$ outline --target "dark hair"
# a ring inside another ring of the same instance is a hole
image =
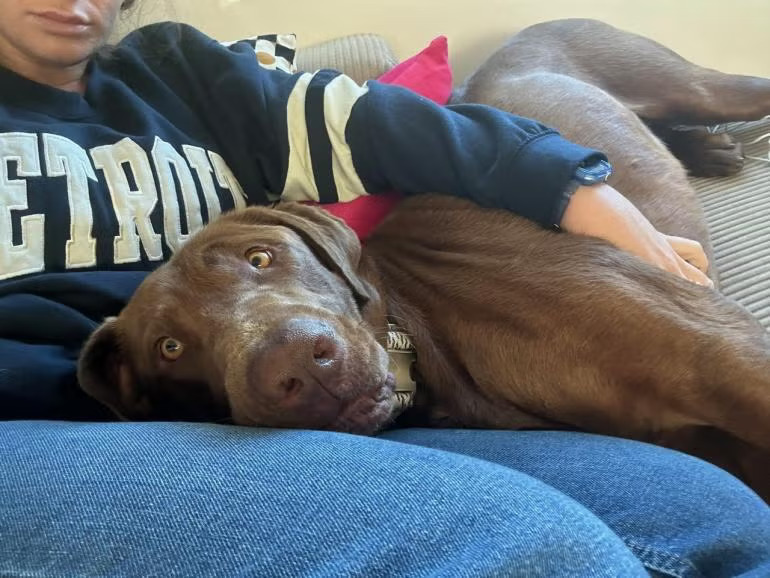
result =
[[[93,56],[103,58],[108,60],[111,59],[114,53],[115,45],[109,43],[99,47]],[[135,7],[139,0],[123,0],[123,1],[120,7],[120,11],[125,13]],[[129,18],[128,14],[123,17]]]
[[[135,45],[141,45],[144,59],[161,59],[167,57],[174,42],[164,42],[158,43],[156,39],[150,39],[146,38],[147,35],[141,33],[141,26],[134,26],[127,27],[131,30],[140,30],[135,35],[133,41]],[[106,63],[117,63],[119,50],[117,44],[113,43],[107,43],[97,49],[93,56],[100,59]],[[134,8],[138,12],[142,12],[144,8],[148,8],[148,3],[144,3],[140,0],[123,0],[120,9],[122,14],[118,17],[127,21],[141,15],[128,12]],[[178,24],[173,27],[177,37],[181,37],[182,27]],[[124,30],[123,33],[129,32]]]

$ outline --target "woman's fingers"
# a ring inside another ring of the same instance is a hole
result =
[[[709,262],[701,244],[694,240],[686,238],[663,234],[668,242],[680,257],[704,273],[708,272]]]
[[[655,245],[655,249],[650,251],[646,256],[645,260],[667,271],[699,285],[710,287],[714,285],[710,278],[696,266],[692,264],[679,252],[671,241],[673,238],[682,252],[701,263],[708,263],[705,254],[699,255],[698,251],[703,252],[700,244],[685,238],[673,237],[659,233]]]
[[[569,232],[597,237],[608,241],[617,247],[641,258],[650,264],[703,286],[712,287],[713,283],[705,273],[708,269],[709,263],[702,246],[694,240],[660,233],[636,207],[611,186],[604,184],[588,187],[579,187],[572,196],[563,217],[561,227]]]
[[[708,259],[701,244],[691,239],[663,234],[664,237],[677,256],[679,274],[685,278],[697,284],[709,287],[713,287],[715,283],[706,275],[709,265]]]
[[[702,271],[700,269],[684,259],[680,258],[680,274],[686,279],[700,285],[713,288],[714,284],[712,280]]]

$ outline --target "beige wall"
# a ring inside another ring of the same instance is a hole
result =
[[[154,20],[168,17],[188,22],[222,40],[269,32],[296,32],[300,46],[340,35],[359,32],[379,32],[391,42],[399,57],[404,57],[418,50],[437,34],[445,34],[449,37],[452,62],[458,80],[501,43],[506,36],[529,24],[544,20],[567,17],[589,17],[602,19],[617,26],[652,37],[700,64],[733,72],[770,76],[770,0],[387,0],[373,2],[369,0],[143,0],[141,19]]]

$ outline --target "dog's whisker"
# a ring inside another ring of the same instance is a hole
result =
[[[398,325],[406,325],[407,321],[408,320],[404,317],[398,315],[394,315],[392,314],[388,316],[391,320],[395,321]]]

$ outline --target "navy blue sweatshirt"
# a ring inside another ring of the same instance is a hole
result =
[[[601,154],[570,143],[539,123],[479,105],[441,107],[404,89],[373,82],[361,86],[333,71],[293,75],[260,67],[249,43],[225,47],[188,26],[166,23],[142,28],[89,64],[87,89],[84,96],[41,85],[0,67],[0,419],[39,418],[94,419],[110,417],[76,387],[75,366],[80,347],[91,331],[107,316],[117,314],[146,274],[168,257],[209,220],[225,210],[282,199],[336,201],[381,191],[438,192],[471,198],[483,206],[507,208],[548,226],[559,222],[565,191],[578,164]]]

